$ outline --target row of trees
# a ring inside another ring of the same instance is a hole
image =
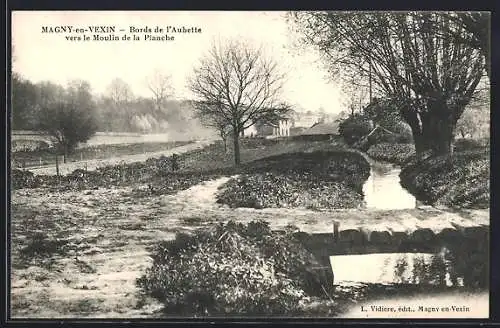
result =
[[[93,93],[89,83],[81,80],[75,80],[70,82],[64,87],[51,82],[46,82],[33,83],[17,73],[12,74],[12,130],[32,130],[45,132],[53,138],[58,152],[65,155],[72,151],[81,142],[85,142],[97,131],[130,132],[167,132],[178,135],[183,133],[188,134],[189,128],[192,123],[193,112],[189,102],[170,99],[172,93],[168,76],[157,72],[148,81],[148,86],[152,94],[151,98],[136,97],[127,83],[118,78],[112,81],[103,96],[97,96]]]
[[[458,120],[475,94],[485,71],[489,77],[489,15],[485,13],[390,12],[294,12],[290,16],[302,34],[304,44],[319,49],[333,75],[352,85],[364,77],[369,76],[370,90],[385,102],[384,108],[391,108],[398,111],[398,116],[410,126],[418,156],[450,154]],[[290,112],[290,106],[282,101],[282,93],[285,76],[275,61],[265,56],[263,49],[251,47],[243,42],[234,40],[224,43],[214,44],[196,66],[188,80],[188,85],[194,97],[191,103],[197,116],[206,125],[217,129],[224,140],[229,136],[233,136],[235,165],[240,163],[239,141],[238,136],[247,128],[256,123],[275,123]],[[147,81],[153,96],[149,99],[134,98],[128,85],[118,78],[112,82],[106,95],[97,107],[100,111],[100,121],[109,124],[121,124],[126,130],[138,125],[144,128],[153,125],[154,119],[165,118],[172,114],[164,111],[170,91],[168,76],[157,74]],[[19,97],[19,93],[32,94],[28,87],[14,83],[14,98],[15,125],[26,119],[26,108],[30,108],[27,98]],[[143,108],[142,116],[138,116],[137,108]],[[36,108],[44,108],[38,100]],[[114,128],[109,125],[105,130]]]
[[[323,54],[325,62],[333,75],[349,84],[363,77],[369,77],[370,88],[373,87],[373,93],[391,102],[393,108],[397,108],[402,118],[411,128],[418,156],[450,154],[458,120],[473,97],[484,74],[490,75],[489,13],[417,12],[294,12],[289,15],[303,37],[302,41],[306,45],[315,47]]]
[[[152,94],[150,98],[135,96],[131,88],[126,82],[119,78],[114,79],[109,85],[103,96],[92,95],[96,108],[96,123],[100,131],[127,132],[152,132],[165,130],[167,121],[171,125],[189,120],[189,111],[184,110],[188,103],[171,99],[170,85],[168,76],[157,73],[147,82]],[[14,72],[12,78],[12,98],[13,104],[12,127],[17,130],[29,130],[36,129],[38,118],[36,110],[40,103],[40,94],[57,95],[62,87],[50,82],[33,83]]]

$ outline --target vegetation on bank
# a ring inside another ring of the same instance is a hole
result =
[[[53,176],[35,175],[29,171],[13,170],[11,176],[13,189],[47,187],[62,190],[76,189],[81,190],[115,186],[144,186],[137,189],[139,195],[158,194],[171,194],[188,188],[202,182],[220,177],[241,174],[242,178],[230,180],[218,197],[218,202],[233,207],[252,207],[256,208],[271,207],[340,208],[360,207],[363,203],[362,185],[369,175],[369,165],[361,155],[343,150],[341,144],[337,145],[329,141],[308,142],[304,141],[284,141],[260,139],[242,139],[242,159],[246,162],[239,167],[233,167],[231,155],[226,154],[220,142],[201,149],[195,150],[179,155],[177,161],[179,169],[175,170],[171,157],[151,158],[144,162],[140,162],[102,167],[94,171],[77,170],[65,176]],[[305,152],[308,149],[330,149]]]
[[[397,143],[380,143],[372,146],[368,149],[367,154],[372,158],[379,161],[387,162],[399,165],[403,165],[408,161],[415,156],[415,147],[413,144]]]
[[[375,160],[392,163],[403,167],[400,176],[402,185],[419,200],[430,205],[439,205],[464,208],[488,208],[490,200],[490,152],[488,139],[457,139],[454,144],[454,151],[451,157],[447,155],[428,158],[417,162],[415,155],[415,147],[410,144],[390,144],[386,143],[374,145],[368,149],[367,154]]]
[[[478,148],[480,149],[459,151],[455,152],[452,157],[443,156],[430,158],[419,162],[413,160],[403,167],[400,176],[402,186],[409,190],[417,199],[431,205],[441,205],[453,207],[468,208],[489,208],[490,204],[490,153],[489,148]]]
[[[318,267],[319,263],[302,245],[291,230],[282,232],[272,231],[267,222],[254,221],[246,225],[231,222],[196,231],[191,235],[178,233],[175,240],[160,243],[152,253],[153,266],[136,282],[143,294],[156,298],[164,304],[165,315],[215,316],[228,315],[287,315],[300,314],[309,297],[321,294],[326,297],[321,285],[326,290],[329,283],[314,267]]]
[[[291,153],[269,157],[249,163],[243,170],[244,174],[237,178],[233,178],[225,184],[217,197],[219,203],[235,207],[267,208],[272,207],[295,207],[319,209],[338,208],[353,208],[363,206],[363,198],[362,187],[370,172],[369,164],[362,155],[353,152],[339,151],[316,151],[309,153],[301,152]]]

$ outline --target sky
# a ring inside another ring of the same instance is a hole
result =
[[[15,59],[12,69],[33,82],[49,80],[64,85],[71,79],[82,79],[90,82],[95,93],[102,94],[113,79],[119,77],[130,85],[135,95],[148,97],[152,95],[147,86],[147,77],[158,71],[170,74],[176,98],[183,99],[191,97],[185,81],[191,74],[194,67],[209,48],[213,41],[236,38],[246,40],[250,43],[262,47],[266,55],[276,60],[287,74],[283,95],[284,99],[292,104],[300,111],[324,109],[327,113],[339,113],[343,108],[342,94],[338,86],[329,80],[317,53],[311,48],[296,49],[296,36],[291,32],[283,12],[222,12],[152,11],[148,12],[92,11],[19,11],[12,14],[12,39]],[[174,41],[145,41],[143,33],[135,34],[142,39],[138,41],[69,41],[66,36],[94,35],[90,32],[74,33],[42,33],[42,27],[67,26],[75,28],[86,28],[90,26],[115,26],[116,30],[113,34],[119,37],[129,32],[131,28],[150,28],[171,26],[201,29],[201,33],[185,33],[167,34],[174,37]]]

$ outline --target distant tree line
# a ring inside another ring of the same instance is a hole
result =
[[[104,94],[98,95],[93,92],[90,83],[80,80],[74,80],[63,86],[47,81],[35,83],[15,72],[12,76],[12,85],[11,130],[32,130],[44,132],[51,136],[60,154],[69,154],[79,143],[87,141],[96,131],[109,132],[168,133],[175,137],[181,135],[186,136],[190,134],[196,135],[204,132],[197,128],[197,121],[193,121],[193,110],[189,101],[176,100],[171,98],[173,93],[168,75],[157,72],[151,78],[147,78],[146,83],[151,92],[151,97],[134,96],[131,88],[124,80],[117,78],[111,81]]]
[[[97,95],[93,94],[89,83],[84,81],[70,82],[70,84],[79,83],[85,87],[93,104],[93,113],[98,131],[121,132],[160,132],[172,126],[183,126],[191,117],[189,106],[189,102],[170,99],[170,94],[155,95],[150,98],[134,95],[129,85],[121,79],[117,78],[112,81],[103,95]],[[64,87],[48,81],[34,83],[15,72],[12,76],[12,130],[35,130],[39,128],[39,110],[42,104],[55,99],[71,86]]]

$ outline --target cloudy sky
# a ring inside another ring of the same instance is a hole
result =
[[[228,38],[241,38],[262,46],[267,54],[274,57],[288,73],[284,94],[286,100],[305,110],[317,110],[321,107],[333,114],[343,109],[340,91],[336,85],[328,81],[317,54],[312,49],[298,50],[295,43],[296,37],[290,30],[283,12],[157,12],[120,12],[62,11],[57,12],[25,11],[12,13],[12,40],[15,50],[15,61],[13,69],[32,81],[50,80],[63,85],[73,78],[88,80],[96,93],[104,93],[112,79],[120,77],[129,84],[136,95],[150,96],[145,79],[157,70],[170,73],[177,98],[189,98],[189,92],[185,86],[187,77],[191,74],[193,67],[207,50],[213,40]],[[116,26],[117,30],[114,34],[120,37],[132,26],[140,28],[160,26],[199,27],[203,32],[196,34],[175,34],[175,41],[70,41],[66,40],[66,35],[79,35],[74,33],[42,33],[42,26],[56,27],[55,26],[67,25],[80,28],[97,25]]]

